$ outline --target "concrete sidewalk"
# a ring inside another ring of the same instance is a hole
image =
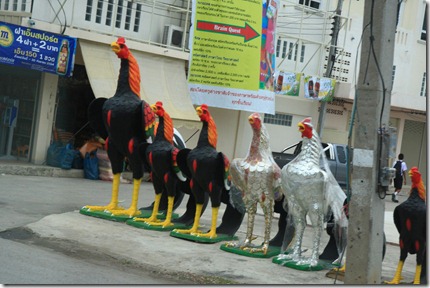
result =
[[[42,237],[53,238],[76,242],[84,249],[91,251],[97,251],[125,261],[130,261],[147,269],[162,270],[169,275],[187,275],[190,279],[194,277],[202,277],[206,279],[214,279],[203,284],[227,284],[231,283],[246,284],[334,284],[335,280],[325,276],[328,270],[309,272],[287,268],[273,263],[271,259],[252,258],[238,255],[220,250],[221,243],[209,244],[202,244],[176,238],[169,236],[169,232],[162,232],[140,229],[121,223],[104,220],[80,214],[77,209],[64,213],[48,215],[37,221],[24,226]],[[385,257],[382,266],[382,281],[391,280],[397,267],[400,251],[397,245],[398,239],[398,233],[393,223],[392,212],[397,203],[392,203],[389,194],[386,199],[385,226],[384,230],[388,243]],[[77,178],[72,180],[64,178],[57,178],[53,187],[58,194],[67,193],[78,188],[83,181],[88,181],[106,191],[104,198],[100,198],[100,203],[92,203],[88,200],[82,200],[82,205],[91,204],[106,204],[110,198],[110,182],[85,180]],[[147,206],[153,202],[153,189],[151,184],[143,181],[139,201],[139,207]],[[410,255],[405,262],[403,273],[403,278],[407,281],[412,280],[415,272],[415,255]],[[13,187],[12,182],[19,178],[23,185],[31,186],[30,182],[26,184],[27,177],[16,176],[10,177],[4,175],[6,171],[1,171],[2,164],[0,164],[0,173],[2,173],[2,186]],[[264,218],[260,215],[256,215],[254,233],[258,238],[255,243],[262,241],[264,229]],[[127,197],[123,206],[128,207],[131,190],[131,185],[125,184],[120,187],[120,199]],[[312,243],[311,228],[306,228],[302,247],[310,250]],[[205,227],[209,227],[211,218],[210,206],[201,217],[201,224]],[[241,242],[244,238],[247,226],[246,215],[243,222],[236,235]],[[321,253],[328,241],[328,234],[323,231],[320,251]],[[175,212],[181,215],[185,212],[186,195],[182,203]],[[277,233],[277,220],[276,215],[272,225],[272,237]],[[407,186],[399,200],[404,201],[406,197]],[[223,205],[221,206],[219,222],[223,214]],[[8,193],[18,192],[9,188]],[[8,171],[20,170],[16,167]],[[56,173],[48,172],[50,177]],[[338,285],[344,283],[337,280]]]

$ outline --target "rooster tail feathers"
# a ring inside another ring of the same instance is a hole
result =
[[[103,119],[103,106],[107,99],[108,98],[96,98],[89,104],[87,112],[90,126],[101,138],[106,139],[107,139],[108,135],[108,133],[105,127]]]
[[[147,141],[148,139],[151,144],[154,139],[155,131],[155,123],[156,123],[155,119],[155,115],[151,108],[149,104],[144,101],[142,101],[143,123],[144,131]]]
[[[246,210],[246,208],[245,204],[243,200],[242,193],[234,184],[232,184],[229,193],[229,201],[232,206],[242,214],[245,214]]]
[[[217,157],[220,164],[220,167],[223,167],[223,174],[224,186],[226,190],[230,190],[230,162],[226,155],[225,155],[221,152],[219,152]]]
[[[189,152],[190,154],[191,149],[187,148],[183,148],[185,149],[182,149],[177,153],[176,158],[177,166],[180,170],[187,178],[191,179],[192,177],[191,171],[189,169],[187,163],[187,159]]]
[[[178,148],[174,147],[172,149],[172,166],[175,173],[180,181],[184,182],[187,180],[183,173],[181,171],[178,165],[177,160],[177,156],[180,150]]]

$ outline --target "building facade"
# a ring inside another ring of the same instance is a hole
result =
[[[187,141],[187,146],[192,148],[196,145],[201,125],[196,115],[187,90],[187,66],[190,55],[188,47],[192,0],[169,1],[93,0],[46,1],[42,0],[1,0],[0,5],[0,21],[11,23],[78,38],[74,74],[71,78],[0,64],[0,107],[6,107],[14,100],[20,100],[17,123],[9,146],[10,128],[3,125],[0,131],[0,158],[17,157],[17,148],[28,145],[28,150],[19,158],[37,164],[45,163],[47,149],[53,138],[52,130],[61,132],[64,137],[74,137],[77,147],[90,136],[91,131],[86,125],[86,108],[93,98],[114,96],[119,67],[119,61],[110,49],[110,43],[120,37],[125,37],[140,65],[142,82],[141,93],[143,99],[150,103],[162,100],[171,115],[175,125]],[[363,23],[364,0],[344,0],[339,7],[338,1],[320,0],[282,0],[279,7],[276,34],[276,65],[278,70],[336,79],[335,100],[326,104],[321,134],[323,142],[347,143],[354,126],[350,121],[360,63],[360,48]],[[390,126],[394,128],[391,161],[402,151],[409,167],[416,166],[426,175],[427,163],[426,86],[426,1],[402,0],[399,6],[392,80],[391,99],[391,111]],[[296,124],[306,117],[312,117],[315,124],[319,120],[321,103],[304,97],[303,84],[298,96],[276,95],[276,115],[265,115],[266,126],[269,131],[272,151],[279,151],[301,139]],[[246,156],[252,133],[247,121],[250,112],[215,108],[210,108],[217,125],[219,138],[218,150],[223,151],[230,159]],[[339,31],[333,68],[327,68],[334,21],[337,17]]]

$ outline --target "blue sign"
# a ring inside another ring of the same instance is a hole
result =
[[[77,39],[72,37],[67,36],[30,28],[0,21],[0,64],[5,64],[24,67],[30,69],[66,76],[71,76],[73,71],[75,54]]]

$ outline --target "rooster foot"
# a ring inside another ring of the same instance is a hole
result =
[[[211,232],[205,233],[198,232],[196,233],[191,233],[191,235],[199,237],[212,239],[217,237],[217,235],[215,231],[213,232],[209,231]]]
[[[343,267],[338,268],[334,268],[333,270],[338,272],[345,273],[346,269],[346,265],[341,266]]]
[[[89,210],[90,211],[102,211],[119,210],[124,210],[125,208],[113,204],[109,204],[105,206],[93,206],[87,205],[82,208],[84,208]]]
[[[400,280],[394,279],[391,281],[384,281],[384,284],[390,284],[391,285],[396,284],[400,284]]]
[[[192,235],[197,234],[202,232],[200,231],[196,229],[197,230],[189,229],[174,229],[173,232],[181,234],[188,234]]]
[[[162,228],[166,228],[174,225],[175,224],[170,221],[165,221],[161,222],[160,220],[156,221],[151,221],[153,222],[147,221],[146,224],[148,225],[157,226],[161,226]]]
[[[226,242],[225,245],[225,247],[231,247],[236,248],[240,247],[239,243],[237,242]]]
[[[256,247],[244,246],[240,247],[242,250],[247,251],[250,253],[255,253],[262,252],[265,256],[268,250],[268,245],[264,245],[261,247]]]
[[[130,208],[126,210],[109,210],[112,216],[123,216],[123,215],[131,217],[137,216],[141,214],[141,212],[139,210]]]
[[[156,220],[158,220],[156,216],[154,217],[150,216],[152,217],[146,218],[135,217],[134,216],[133,221],[138,222],[144,222],[148,223],[149,222],[154,223],[158,221]]]

